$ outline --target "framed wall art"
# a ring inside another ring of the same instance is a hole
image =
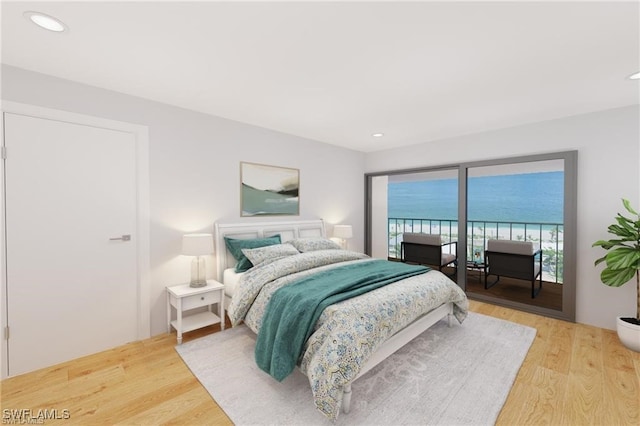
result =
[[[241,216],[265,216],[288,215],[299,215],[299,170],[296,169],[244,162],[240,162],[241,182]]]

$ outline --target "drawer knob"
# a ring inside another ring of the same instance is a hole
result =
[[[202,295],[201,300],[204,300],[206,298],[203,296]]]

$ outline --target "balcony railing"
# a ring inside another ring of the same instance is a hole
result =
[[[542,250],[543,262],[543,269],[542,280],[549,282],[562,283],[563,267],[563,224],[557,223],[542,223],[487,221],[468,221],[467,230],[467,260],[483,263],[487,239],[497,239],[531,241],[539,245]],[[445,242],[458,241],[458,221],[446,219],[430,219],[388,218],[388,239],[389,243],[388,254],[389,258],[400,259],[400,248],[403,232],[413,232],[441,235]],[[458,252],[458,258],[462,259],[463,253]]]

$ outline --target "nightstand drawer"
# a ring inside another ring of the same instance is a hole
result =
[[[209,305],[220,302],[220,297],[219,292],[215,291],[214,292],[210,292],[193,295],[182,298],[182,309],[187,310],[195,308]]]

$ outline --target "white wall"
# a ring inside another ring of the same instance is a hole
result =
[[[349,242],[350,249],[363,250],[363,220],[364,214],[363,193],[364,154],[314,141],[130,96],[4,65],[2,69],[2,99],[149,126],[150,178],[151,300],[151,335],[166,331],[165,286],[188,282],[190,273],[190,258],[180,256],[182,234],[189,232],[212,232],[215,221],[265,221],[265,218],[240,218],[239,177],[239,162],[244,161],[296,168],[300,170],[300,219],[324,218],[329,233],[335,223],[353,224],[354,236]],[[215,277],[215,263],[212,256],[208,261],[208,277]]]
[[[629,198],[635,207],[639,208],[640,109],[637,105],[557,120],[543,122],[416,145],[405,148],[377,152],[366,155],[366,172],[393,170],[514,156],[572,150],[578,150],[578,194],[577,253],[576,321],[615,330],[615,317],[620,315],[635,316],[635,280],[619,288],[611,288],[602,284],[598,278],[601,267],[595,268],[593,262],[604,253],[602,249],[590,247],[597,239],[608,239],[607,226],[612,223],[617,212],[623,211],[621,198]]]

